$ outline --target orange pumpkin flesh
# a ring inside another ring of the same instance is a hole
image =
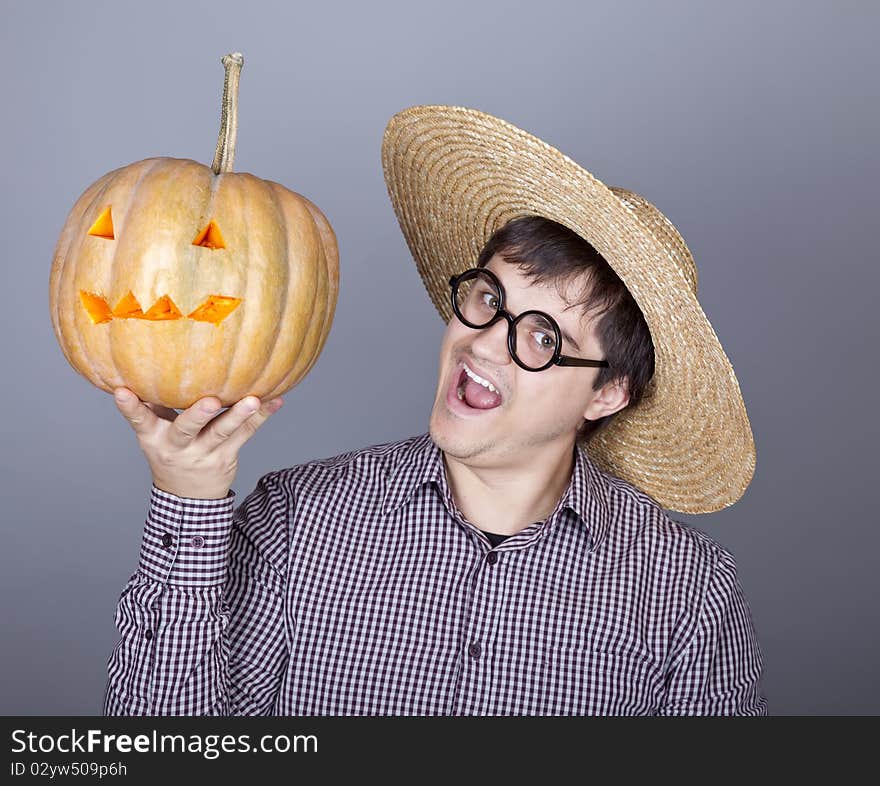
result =
[[[112,313],[113,316],[119,318],[142,318],[144,315],[141,307],[131,291],[129,290],[127,294],[118,302]]]
[[[80,295],[83,305],[94,323],[98,324],[109,321],[113,318],[113,314],[105,299],[102,297],[93,293],[81,291]]]
[[[82,304],[94,324],[98,324],[109,321],[114,318],[134,318],[151,320],[172,319],[179,319],[184,317],[168,295],[163,295],[145,314],[131,291],[127,293],[111,311],[105,298],[94,293],[79,291]],[[218,324],[230,314],[242,299],[219,296],[209,296],[199,307],[189,314],[186,318]]]
[[[241,301],[241,299],[221,296],[210,296],[202,305],[188,315],[189,319],[199,320],[218,324],[230,314],[237,306]]]
[[[98,217],[88,231],[89,235],[100,237],[107,239],[114,239],[114,232],[111,212],[111,208],[107,207]]]
[[[194,245],[214,249],[221,248],[225,248],[225,244],[219,228],[212,219],[191,243]]]
[[[180,409],[207,395],[217,396],[225,407],[250,394],[267,400],[295,386],[314,365],[330,331],[338,293],[338,251],[335,234],[321,211],[308,199],[273,182],[249,174],[219,171],[190,160],[153,157],[110,172],[88,187],[71,210],[57,243],[50,278],[50,309],[55,333],[69,363],[92,383],[109,392],[121,385],[131,388],[141,399]]]

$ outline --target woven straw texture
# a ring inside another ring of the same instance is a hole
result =
[[[414,106],[393,116],[385,131],[382,148],[384,174],[391,202],[426,289],[444,322],[452,317],[447,278],[473,265],[490,234],[510,220],[521,215],[541,215],[569,227],[593,245],[628,287],[649,325],[655,352],[655,373],[643,400],[636,407],[625,407],[585,448],[600,468],[635,485],[667,509],[687,513],[714,512],[739,500],[755,473],[755,448],[750,424],[734,370],[696,298],[697,274],[695,263],[681,235],[659,210],[637,193],[605,185],[561,152],[510,123],[470,108],[444,106]]]

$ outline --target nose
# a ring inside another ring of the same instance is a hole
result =
[[[512,361],[507,347],[508,325],[506,319],[499,319],[496,323],[487,328],[479,330],[472,341],[472,351],[475,357],[482,359],[497,366],[502,366]]]

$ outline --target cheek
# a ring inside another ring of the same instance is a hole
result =
[[[441,378],[445,368],[448,364],[452,355],[456,340],[455,336],[455,332],[451,322],[449,322],[443,334],[441,341],[439,352],[439,367]]]
[[[576,422],[581,419],[592,397],[590,393],[591,389],[589,380],[572,380],[564,377],[545,380],[522,378],[517,379],[518,397],[529,411],[541,414],[542,419],[554,421]],[[523,373],[527,377],[538,377],[549,372],[544,371],[535,374]]]
[[[445,355],[468,338],[466,334],[473,332],[463,325],[454,317],[447,323],[441,343],[441,355]]]

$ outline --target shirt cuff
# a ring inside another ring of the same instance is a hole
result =
[[[161,490],[153,485],[151,493],[150,505],[144,531],[139,560],[139,572],[148,579],[170,585],[189,587],[213,587],[224,583],[232,525],[235,493],[231,490],[224,499],[200,499],[181,497]]]

